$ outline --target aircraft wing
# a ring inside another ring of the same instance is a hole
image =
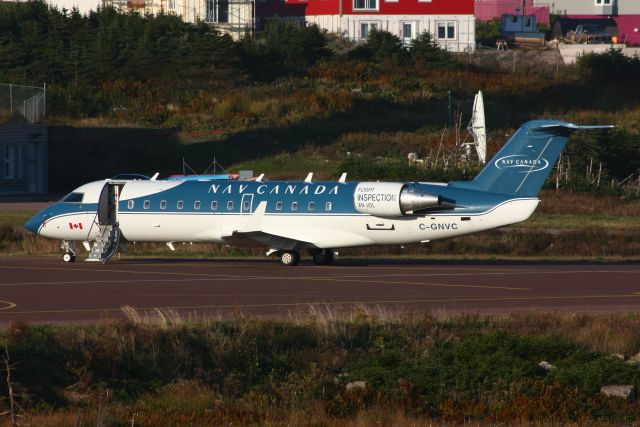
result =
[[[330,234],[324,229],[319,229],[315,227],[284,227],[265,221],[266,202],[261,202],[252,215],[247,216],[247,221],[232,230],[228,230],[222,234],[223,239],[230,245],[237,246],[256,246],[256,243],[270,247],[290,250],[296,248],[324,248],[331,244],[338,247],[347,246],[367,245],[373,243],[370,239],[358,233],[341,230],[332,230]]]
[[[235,231],[223,239],[230,245],[241,247],[246,246],[256,246],[256,242],[267,247],[279,248],[287,250],[292,250],[301,247],[315,247],[316,245],[311,242],[291,238],[261,231],[251,231],[249,232]]]
[[[286,231],[281,229],[275,230],[270,230],[265,227],[264,220],[264,215],[266,208],[266,202],[261,202],[256,209],[241,226],[236,229],[228,231],[227,236],[223,235],[223,239],[230,245],[242,247],[251,246],[256,246],[256,242],[265,246],[291,250],[297,247],[315,247],[314,243],[302,237],[308,234],[300,231],[296,232],[291,230]]]

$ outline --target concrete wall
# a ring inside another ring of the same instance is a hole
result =
[[[615,45],[603,44],[599,45],[595,44],[583,44],[577,45],[562,44],[558,46],[562,57],[565,64],[574,64],[579,56],[589,53],[605,53],[612,48],[620,49],[623,54],[630,57],[640,57],[640,48],[628,48],[623,45]]]

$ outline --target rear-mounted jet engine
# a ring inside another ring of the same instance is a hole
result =
[[[354,205],[356,210],[360,212],[378,216],[401,216],[409,214],[415,211],[438,207],[442,206],[442,200],[440,196],[422,192],[417,190],[409,184],[397,183],[371,182],[362,182],[357,185],[354,194]]]

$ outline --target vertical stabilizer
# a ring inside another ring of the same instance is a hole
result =
[[[517,130],[503,147],[472,181],[466,182],[451,182],[452,186],[505,194],[511,194],[523,197],[536,197],[572,133],[582,129],[596,129],[611,128],[611,126],[578,126],[567,122],[548,120],[537,120],[525,123]]]

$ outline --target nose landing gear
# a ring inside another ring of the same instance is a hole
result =
[[[76,246],[76,242],[72,241],[62,241],[60,248],[64,250],[65,252],[62,258],[65,263],[70,263],[75,262],[76,258],[76,251],[75,253]]]

